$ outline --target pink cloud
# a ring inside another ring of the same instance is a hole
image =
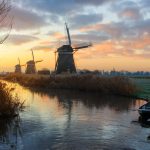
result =
[[[119,13],[118,16],[121,17],[128,19],[132,19],[137,20],[141,18],[142,16],[139,11],[139,9],[135,8],[126,8],[126,9]]]

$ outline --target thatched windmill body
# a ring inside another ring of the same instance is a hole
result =
[[[41,60],[35,61],[33,50],[31,48],[32,56],[32,60],[31,60],[26,63],[27,67],[26,65],[26,69],[25,73],[28,74],[36,74],[37,70],[36,69],[36,64],[43,61],[44,60]]]
[[[15,67],[15,73],[22,73],[22,68],[21,70],[22,66],[26,66],[25,65],[21,65],[20,60],[18,57],[18,63]]]
[[[71,38],[70,36],[69,29],[67,25],[68,24],[64,24],[66,25],[66,29],[68,38],[68,45],[64,45],[58,48],[56,52],[55,53],[55,54],[58,53],[58,55],[55,65],[55,72],[56,74],[67,73],[65,72],[72,73],[76,73],[76,68],[73,55],[74,55],[74,53],[80,49],[86,48],[92,45],[91,43],[85,44],[81,46],[73,47],[72,46]]]

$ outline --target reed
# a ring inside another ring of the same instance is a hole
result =
[[[9,118],[14,117],[18,115],[19,111],[23,109],[24,102],[20,102],[19,97],[18,99],[17,95],[13,96],[12,91],[14,91],[14,88],[10,87],[8,87],[6,83],[4,83],[0,82],[0,117],[3,118]]]
[[[101,76],[101,77],[94,75],[56,75],[50,76],[28,75],[15,74],[11,74],[7,76],[6,75],[5,79],[13,82],[17,82],[24,86],[28,87],[39,88],[58,89],[64,89],[77,90],[89,92],[98,92],[104,94],[122,95],[125,96],[132,96],[136,93],[137,89],[136,87],[129,78],[125,77],[105,77]]]

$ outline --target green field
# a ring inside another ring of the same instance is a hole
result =
[[[136,78],[132,79],[138,87],[140,91],[137,93],[137,95],[138,97],[150,100],[150,78],[142,78],[144,79],[140,78]]]

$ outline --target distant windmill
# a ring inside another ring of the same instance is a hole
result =
[[[27,65],[25,73],[28,74],[36,74],[37,70],[36,72],[36,63],[42,62],[44,60],[41,60],[35,61],[33,50],[31,48],[32,56],[32,60],[31,60],[26,63]]]
[[[83,44],[81,47],[81,45],[76,47],[72,47],[71,37],[70,36],[69,29],[66,23],[65,23],[68,39],[69,44],[68,45],[64,45],[58,48],[56,52],[55,53],[55,72],[56,74],[60,74],[66,72],[72,73],[76,73],[76,69],[74,61],[73,54],[80,49],[86,48],[92,46],[92,44],[90,43]],[[56,53],[58,53],[58,57],[56,59]]]
[[[21,70],[22,66],[26,66],[25,65],[21,65],[20,63],[20,59],[18,57],[18,63],[15,67],[15,73],[22,73],[22,68]]]

